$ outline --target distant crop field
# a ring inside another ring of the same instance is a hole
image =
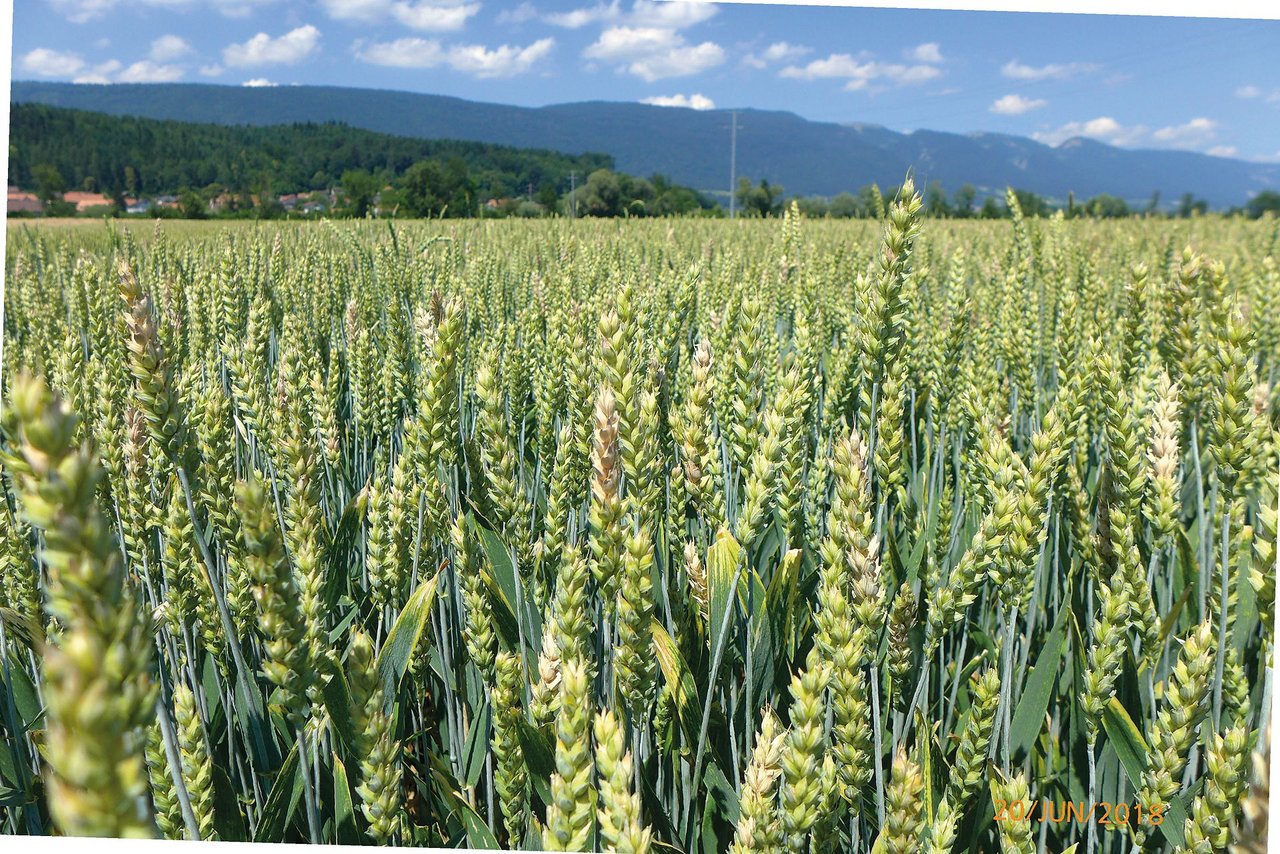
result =
[[[0,532],[0,826],[8,833],[608,851],[1092,852],[1265,850],[1280,445],[1274,386],[1280,354],[1280,239],[1274,219],[1028,219],[984,223],[925,219],[909,184],[880,221],[759,220],[233,223],[9,222],[5,287]]]

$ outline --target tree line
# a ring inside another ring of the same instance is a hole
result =
[[[49,215],[73,215],[76,207],[61,199],[72,188],[105,194],[115,214],[124,213],[126,198],[175,195],[177,202],[148,214],[198,219],[206,216],[272,218],[287,215],[279,195],[325,192],[324,215],[357,217],[562,216],[625,217],[684,215],[724,216],[728,204],[657,174],[644,179],[617,171],[612,156],[596,153],[575,155],[474,142],[407,138],[358,129],[339,123],[303,123],[268,126],[230,126],[117,116],[36,104],[13,104],[9,156],[10,183],[36,191]],[[735,215],[775,216],[793,200],[808,217],[879,218],[899,188],[870,185],[831,197],[788,197],[780,184],[741,178],[731,200]],[[1207,210],[1207,203],[1186,194],[1170,212],[1162,210],[1158,193],[1143,208],[1106,194],[1059,206],[1032,191],[1014,190],[1025,215],[1042,217],[1060,209],[1069,217],[1114,218],[1163,212],[1184,217]],[[983,195],[969,183],[949,193],[935,180],[924,193],[925,213],[936,218],[1003,218],[1009,215],[1002,192]],[[1265,190],[1237,211],[1254,217],[1280,209],[1280,193]]]
[[[757,184],[746,178],[740,178],[734,196],[737,212],[747,216],[779,216],[793,200],[802,213],[810,217],[882,219],[888,203],[898,195],[899,187],[880,188],[877,184],[864,185],[857,193],[844,192],[833,197],[813,196],[787,198],[782,186],[763,179]],[[1103,193],[1078,203],[1071,193],[1064,204],[1056,204],[1044,196],[1028,190],[1013,189],[1024,216],[1047,217],[1061,210],[1067,218],[1111,219],[1160,215],[1183,218],[1208,212],[1208,203],[1188,193],[1183,195],[1172,208],[1162,208],[1158,192],[1144,206],[1132,206],[1124,199]],[[974,219],[1002,219],[1012,216],[1003,193],[986,195],[979,203],[979,190],[968,182],[949,195],[939,182],[933,181],[923,195],[925,214],[933,218]],[[1265,190],[1258,193],[1243,206],[1231,208],[1225,213],[1258,218],[1268,213],[1280,216],[1280,191]]]

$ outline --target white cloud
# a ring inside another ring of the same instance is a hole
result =
[[[255,8],[276,2],[276,0],[48,0],[55,11],[74,23],[84,23],[103,17],[118,6],[127,5],[186,11],[194,9],[215,10],[226,17],[239,18],[248,17]]]
[[[50,0],[50,4],[54,10],[74,23],[84,23],[103,14],[115,5],[116,0]]]
[[[547,14],[544,19],[548,24],[568,29],[578,29],[596,23],[614,22],[620,19],[622,13],[617,0],[607,4],[600,3],[591,7],[574,9],[568,12]]]
[[[750,53],[743,59],[743,63],[751,67],[762,69],[771,63],[787,61],[795,61],[812,52],[811,48],[804,46],[791,44],[784,41],[771,44],[764,50],[759,53]]]
[[[509,77],[527,72],[554,48],[555,39],[545,38],[524,47],[505,45],[491,49],[481,45],[464,45],[444,46],[437,40],[412,37],[391,41],[357,46],[357,57],[363,61],[383,66],[403,68],[430,68],[447,66],[457,71],[481,78]]]
[[[1030,99],[1018,94],[1009,94],[998,99],[989,106],[989,111],[996,114],[1014,116],[1047,106],[1047,101],[1043,99]]]
[[[505,25],[526,23],[537,18],[539,13],[534,5],[526,0],[512,9],[504,9],[497,17],[497,23]]]
[[[629,23],[638,26],[648,26],[684,29],[705,21],[714,16],[717,11],[715,4],[710,2],[681,2],[681,0],[661,0],[657,2],[650,0],[636,0],[629,17]]]
[[[192,52],[191,46],[182,38],[176,35],[168,34],[155,39],[152,43],[149,56],[151,60],[161,63],[168,62],[181,58]]]
[[[1203,145],[1212,139],[1215,135],[1217,123],[1207,117],[1196,117],[1183,124],[1160,128],[1151,135],[1154,140],[1177,147],[1195,147]]]
[[[1234,158],[1238,156],[1239,152],[1237,146],[1225,145],[1218,145],[1210,148],[1205,152],[1211,156],[1229,158]]]
[[[1244,85],[1235,90],[1235,97],[1248,100],[1262,99],[1271,104],[1275,104],[1280,103],[1280,87],[1269,92],[1255,85]]]
[[[634,61],[626,68],[629,72],[649,82],[667,78],[695,75],[721,64],[725,58],[725,51],[718,45],[710,41],[695,45],[679,46]]]
[[[1052,130],[1033,133],[1032,138],[1054,147],[1074,137],[1086,137],[1121,146],[1134,144],[1146,137],[1148,129],[1144,125],[1128,126],[1122,125],[1113,118],[1105,116],[1082,122],[1070,122]]]
[[[220,65],[215,63],[201,66],[199,69],[199,73],[203,76],[208,77],[217,77],[224,73],[225,69]]]
[[[701,94],[695,93],[690,95],[678,94],[670,96],[654,96],[642,99],[642,103],[655,106],[687,108],[697,110],[710,110],[716,108],[713,100]]]
[[[856,58],[849,54],[832,54],[825,58],[812,61],[804,66],[789,66],[780,70],[779,77],[806,80],[829,79],[846,79],[845,90],[856,91],[864,89],[874,82],[882,81],[898,85],[907,85],[925,82],[940,76],[942,72],[934,66],[924,64],[906,65],[894,63],[883,63],[864,57]]]
[[[935,42],[930,42],[919,45],[912,49],[905,52],[906,58],[915,62],[934,64],[939,64],[945,61],[941,53],[939,44]]]
[[[620,63],[619,69],[651,82],[661,79],[697,74],[724,62],[726,53],[719,45],[709,41],[694,45],[686,43],[683,37],[672,28],[616,26],[605,30],[596,41],[584,50],[583,56],[589,59]]]
[[[1025,81],[1038,81],[1048,79],[1065,79],[1097,70],[1098,66],[1093,64],[1085,63],[1048,64],[1043,66],[1032,66],[1022,63],[1017,60],[1012,60],[1004,65],[1001,69],[1002,75],[1007,78]]]
[[[446,62],[455,70],[481,78],[508,77],[526,73],[539,61],[550,53],[556,43],[553,38],[543,38],[523,48],[505,45],[491,50],[481,45],[460,45],[449,49]]]
[[[438,40],[408,37],[386,42],[375,42],[364,46],[357,42],[356,51],[357,58],[368,63],[390,67],[407,68],[429,68],[438,66],[443,63],[444,50]]]
[[[37,48],[24,55],[20,60],[19,64],[23,71],[43,77],[63,77],[73,75],[80,71],[85,65],[84,61],[79,55],[68,52],[62,52],[46,48]]]
[[[619,0],[612,0],[607,4],[600,2],[593,6],[574,9],[567,12],[547,14],[544,19],[548,24],[569,29],[577,29],[593,24],[627,25],[634,27],[648,27],[680,30],[702,22],[717,14],[714,2],[683,2],[679,0],[635,0],[629,12],[624,12]]]
[[[311,24],[297,28],[277,38],[272,38],[262,31],[243,44],[231,44],[223,50],[223,59],[226,65],[234,67],[249,67],[278,64],[296,64],[312,54],[318,45],[320,31]]]
[[[109,60],[91,68],[75,77],[72,82],[79,84],[110,84],[112,76],[121,68],[121,62],[114,60]]]
[[[116,81],[127,83],[158,83],[175,82],[183,77],[184,72],[181,67],[169,64],[157,63],[151,60],[142,60],[132,64],[118,74]]]
[[[321,5],[330,17],[341,20],[353,20],[373,23],[389,19],[409,28],[422,31],[455,31],[464,27],[468,19],[480,10],[480,2],[467,3],[462,0],[320,0]]]
[[[682,42],[682,38],[672,30],[657,28],[611,27],[603,32],[596,41],[583,52],[587,58],[609,61],[628,59],[637,56],[674,47]]]
[[[243,82],[241,85],[248,88],[266,88],[277,87],[279,84],[266,78],[253,78]]]

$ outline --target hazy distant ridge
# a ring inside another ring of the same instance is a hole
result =
[[[116,114],[223,124],[269,125],[282,123],[340,121],[356,127],[403,136],[468,140],[575,153],[591,151],[612,154],[620,171],[641,175],[661,172],[679,183],[705,190],[726,189],[729,183],[729,114],[727,110],[698,111],[630,103],[590,102],[527,108],[407,92],[311,86],[249,88],[195,84],[131,84],[89,85],[14,81],[12,102],[34,102]],[[991,133],[967,135],[921,130],[904,135],[878,126],[812,122],[788,112],[745,110],[739,112],[738,174],[782,184],[788,195],[832,195],[874,182],[892,186],[912,167],[922,183],[937,180],[950,192],[967,182],[992,193],[1011,185],[1062,200],[1073,191],[1078,201],[1105,192],[1142,204],[1158,191],[1167,205],[1188,191],[1217,207],[1241,205],[1258,190],[1280,187],[1280,166],[1167,150],[1127,150],[1080,138],[1054,148],[1027,138]]]

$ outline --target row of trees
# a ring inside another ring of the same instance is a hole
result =
[[[1122,198],[1103,193],[1078,203],[1073,194],[1069,194],[1065,205],[1057,205],[1040,194],[1016,188],[1015,193],[1023,214],[1042,218],[1061,210],[1067,218],[1115,219],[1138,215],[1186,218],[1209,211],[1209,203],[1190,194],[1183,195],[1173,209],[1165,210],[1160,207],[1160,195],[1156,192],[1144,206],[1134,207]],[[862,187],[856,194],[845,192],[832,197],[814,196],[793,198],[801,212],[810,217],[849,218],[882,218],[887,204],[899,192],[896,186],[882,190],[876,183]],[[1011,216],[1003,195],[987,195],[978,203],[979,191],[971,184],[965,184],[949,196],[938,182],[932,182],[924,194],[924,209],[930,217],[961,219],[999,219]],[[740,177],[734,200],[740,216],[778,216],[790,203],[782,186],[763,180],[758,184]],[[1228,209],[1227,214],[1258,218],[1269,212],[1280,216],[1280,192],[1267,190],[1256,194],[1245,206]]]
[[[30,104],[11,107],[10,182],[36,190],[50,216],[76,213],[61,197],[69,187],[106,194],[120,214],[128,197],[178,193],[179,205],[158,213],[182,217],[219,216],[267,218],[286,216],[277,194],[324,191],[340,198],[326,215],[427,217],[526,216],[554,215],[608,217],[725,214],[723,205],[657,174],[646,179],[617,172],[607,154],[574,155],[465,142],[400,138],[335,124],[305,124],[259,127],[234,127],[123,117]],[[1078,203],[1072,195],[1060,207],[1032,191],[1016,191],[1024,213],[1043,217],[1061,208],[1068,217],[1115,218],[1162,212],[1158,193],[1141,207],[1105,193]],[[1000,218],[1008,216],[1002,192],[982,194],[970,183],[948,193],[936,180],[925,189],[926,214],[940,218]],[[802,211],[812,217],[879,218],[898,189],[871,184],[854,193],[796,199]],[[781,184],[742,178],[734,190],[733,207],[743,216],[779,215],[789,201]],[[1280,209],[1280,192],[1261,192],[1236,212],[1255,217]],[[1184,217],[1207,210],[1208,204],[1187,194],[1168,214]]]
[[[88,187],[112,197],[143,197],[177,193],[183,188],[214,188],[237,197],[265,199],[283,193],[297,193],[338,187],[349,174],[366,173],[387,180],[399,179],[418,164],[428,160],[443,172],[458,173],[460,162],[476,198],[505,198],[525,194],[528,187],[566,188],[574,172],[581,178],[600,168],[613,169],[613,158],[599,153],[569,155],[558,152],[452,140],[424,140],[371,132],[336,123],[259,126],[227,126],[115,116],[34,104],[13,104],[10,115],[9,181],[25,188],[37,187],[38,170],[55,171],[67,188]]]

